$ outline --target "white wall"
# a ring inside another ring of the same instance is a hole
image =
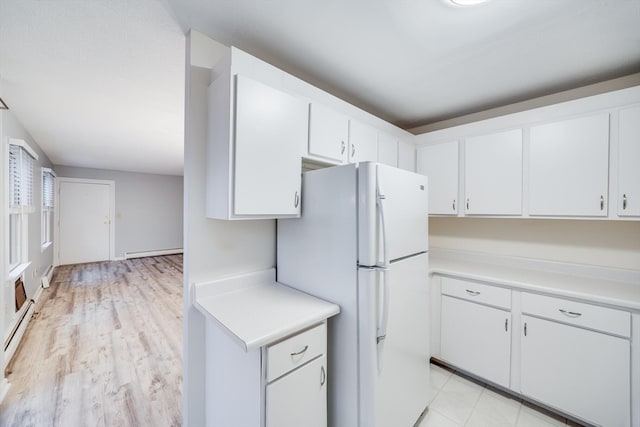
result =
[[[61,166],[55,166],[54,169],[59,177],[111,180],[115,181],[115,257],[122,258],[126,252],[134,252],[181,248],[183,247],[183,177],[179,176],[150,174]]]
[[[205,407],[206,403],[205,388],[205,319],[192,305],[192,284],[209,280],[230,274],[275,267],[275,220],[222,221],[205,218],[205,169],[207,121],[207,88],[210,82],[210,70],[225,48],[202,34],[192,31],[187,37],[186,86],[184,199],[184,246],[185,250],[184,267],[184,295],[183,408],[183,426],[205,426]]]
[[[1,276],[0,283],[3,287],[0,291],[0,337],[4,338],[6,332],[14,327],[15,321],[15,308],[13,284],[5,280],[8,275],[7,267],[8,261],[6,252],[8,227],[6,215],[6,207],[8,203],[8,162],[6,145],[9,137],[21,139],[27,142],[32,149],[38,154],[39,158],[34,165],[34,174],[33,201],[35,209],[33,213],[28,214],[28,258],[31,263],[24,273],[25,283],[24,283],[27,299],[33,299],[41,284],[41,277],[53,263],[53,244],[43,250],[41,246],[41,218],[42,190],[41,167],[52,167],[48,158],[15,116],[11,110],[0,110],[0,172],[1,176],[0,199],[3,207],[0,212],[0,272]],[[4,373],[0,373],[0,397],[2,396],[4,379]],[[0,351],[0,362],[2,361],[4,351]],[[3,367],[5,363],[0,363]]]
[[[477,218],[430,218],[430,247],[471,251],[512,256],[639,270],[640,266],[640,221],[579,220],[561,219],[499,219]]]

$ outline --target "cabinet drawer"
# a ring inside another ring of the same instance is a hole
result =
[[[326,324],[324,323],[311,329],[291,337],[274,345],[267,347],[267,381],[269,382],[283,375],[293,369],[304,364],[318,356],[326,353]]]
[[[487,285],[472,281],[456,279],[446,277],[442,277],[441,282],[441,290],[442,294],[456,297],[471,301],[485,304],[506,309],[511,309],[511,292],[509,289]]]
[[[572,301],[560,298],[526,293],[522,293],[522,312],[528,314],[587,328],[626,337],[630,337],[631,316],[629,312],[590,304]]]

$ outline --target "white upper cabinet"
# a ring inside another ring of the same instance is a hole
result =
[[[347,162],[347,145],[349,141],[349,121],[348,117],[338,112],[313,101],[310,105],[309,130],[309,138],[308,153],[310,157],[316,157],[322,160],[329,161],[333,163],[341,164]]]
[[[522,211],[522,129],[517,129],[469,138],[465,142],[465,213],[473,215],[520,215]]]
[[[529,172],[529,213],[533,216],[585,216],[602,217],[607,215],[609,148],[609,113],[595,115],[530,127]]]
[[[300,212],[301,166],[302,148],[308,137],[308,104],[303,100],[242,75],[233,76],[224,73],[211,84],[209,91],[209,128],[207,208],[207,216],[219,219],[298,217]]]
[[[451,141],[442,143],[420,147],[417,150],[417,173],[428,176],[429,188],[429,214],[452,215],[458,214],[458,141]]]
[[[398,143],[398,168],[414,172],[416,171],[416,149],[415,145],[409,143],[401,140]]]
[[[350,120],[349,135],[349,148],[348,159],[350,163],[353,163],[367,161],[372,161],[376,162],[378,159],[378,132],[374,127],[360,123],[354,120]]]
[[[382,163],[394,167],[398,167],[398,140],[394,137],[385,133],[380,132],[378,135],[378,154],[377,158],[379,163]]]
[[[640,216],[640,106],[626,109],[620,111],[619,120],[619,136],[618,169],[617,208],[618,215],[623,216]]]

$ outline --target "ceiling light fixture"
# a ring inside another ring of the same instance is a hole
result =
[[[472,6],[480,4],[485,2],[488,0],[449,0],[451,3],[457,6]]]

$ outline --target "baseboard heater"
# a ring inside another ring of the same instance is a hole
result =
[[[24,306],[21,316],[14,326],[4,344],[4,360],[5,364],[4,369],[9,364],[25,332],[30,319],[35,309],[35,304],[33,299],[30,299]]]
[[[176,248],[172,249],[168,249],[148,251],[129,252],[125,252],[124,258],[127,259],[158,256],[178,254],[183,254],[183,248]]]

